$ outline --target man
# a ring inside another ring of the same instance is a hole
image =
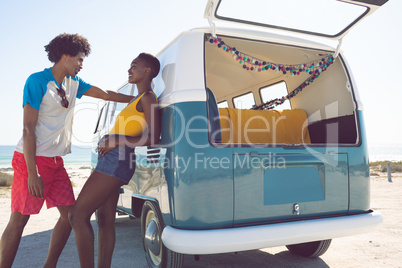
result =
[[[48,253],[44,267],[56,267],[57,262],[71,232],[71,228],[68,218],[68,213],[75,200],[71,183],[63,164],[62,156],[71,152],[72,125],[76,98],[80,98],[84,95],[105,100],[128,103],[134,97],[110,91],[104,91],[85,82],[80,78],[76,76],[83,66],[84,58],[90,54],[90,46],[87,39],[77,34],[67,34],[63,33],[56,37],[45,47],[50,61],[54,63],[52,67],[31,75],[27,80],[24,88],[23,101],[23,136],[16,147],[12,162],[14,173],[11,201],[11,215],[7,226],[3,233],[0,243],[0,268],[11,267],[18,249],[24,227],[32,214],[38,214],[45,200],[48,208],[57,207],[60,213],[60,217],[54,228],[50,240]]]

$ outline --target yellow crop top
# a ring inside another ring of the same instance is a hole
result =
[[[136,108],[139,101],[143,96],[147,92],[145,92],[136,99],[130,103],[120,112],[116,118],[116,121],[113,127],[109,133],[110,135],[114,134],[117,135],[136,136],[140,136],[144,131],[147,127],[144,114],[143,112],[139,112]],[[157,98],[154,92],[149,91],[153,93],[157,102]]]

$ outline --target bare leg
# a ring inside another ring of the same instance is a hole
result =
[[[58,209],[60,213],[60,217],[53,230],[50,240],[47,258],[44,267],[47,268],[56,267],[59,257],[70,235],[71,231],[71,226],[68,219],[68,212],[72,206],[59,206]]]
[[[118,199],[120,192],[118,187],[116,190],[102,206],[98,208],[97,212],[98,220],[98,268],[104,268],[111,267],[112,256],[114,250],[116,237],[115,234],[115,222],[116,210]]]
[[[10,268],[14,260],[19,246],[23,231],[30,217],[29,215],[23,215],[19,212],[12,212],[8,224],[2,235],[0,243],[0,268]]]
[[[113,194],[122,186],[123,182],[118,179],[95,171],[91,174],[81,191],[74,206],[71,209],[69,213],[69,217],[71,225],[74,231],[74,235],[79,255],[81,267],[94,267],[94,233],[90,222],[90,218],[97,208],[104,204],[110,197]]]

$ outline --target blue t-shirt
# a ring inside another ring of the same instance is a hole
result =
[[[35,108],[35,109],[39,110],[42,99],[46,93],[48,89],[48,85],[50,81],[53,81],[58,88],[59,86],[54,78],[50,68],[48,68],[43,70],[45,71],[35,73],[29,76],[25,84],[23,98],[23,106],[29,103],[31,107]],[[78,86],[76,96],[77,98],[81,98],[84,93],[92,86],[77,76],[73,77],[67,75],[63,82],[63,86],[69,80],[77,81]]]
[[[66,98],[69,103],[68,108],[64,108],[61,104],[62,99],[58,94],[57,90],[59,87],[49,67],[43,71],[30,75],[25,84],[23,98],[23,106],[29,103],[31,107],[39,110],[38,119],[35,131],[36,139],[36,155],[49,157],[58,156],[62,156],[71,152],[72,127],[76,98],[81,98],[84,93],[93,86],[76,77],[66,76],[61,86],[64,89]],[[23,153],[23,139],[21,138],[15,149],[19,152]]]

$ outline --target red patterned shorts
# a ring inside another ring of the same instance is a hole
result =
[[[44,198],[37,198],[30,194],[28,188],[28,174],[24,154],[15,151],[12,162],[14,173],[11,196],[11,212],[19,212],[24,215],[39,214],[45,200],[48,208],[69,205],[74,205],[75,199],[70,179],[64,167],[63,160],[60,156],[52,157],[36,156],[36,161],[38,172],[44,183]]]

